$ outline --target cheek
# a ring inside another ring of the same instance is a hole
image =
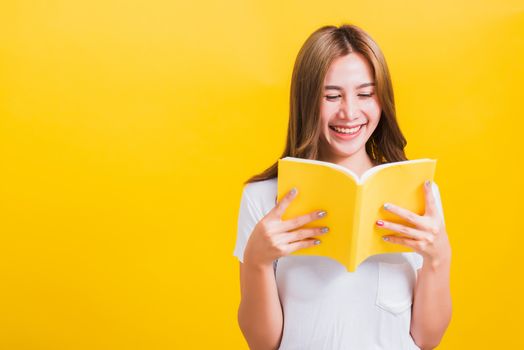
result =
[[[369,116],[373,117],[377,117],[380,115],[381,111],[380,107],[377,101],[375,100],[368,100],[370,101],[366,101],[362,106],[363,108]]]
[[[329,106],[328,106],[324,104],[320,105],[320,118],[322,121],[323,126],[325,124],[329,121],[331,113]]]
[[[370,101],[363,105],[363,110],[365,110],[367,115],[371,118],[377,119],[380,117],[380,113],[382,112],[378,103],[374,101]]]
[[[335,109],[332,105],[326,104],[322,104],[320,108],[320,117],[323,123],[324,124],[328,123],[328,122],[332,117],[335,112],[336,114],[336,107]]]

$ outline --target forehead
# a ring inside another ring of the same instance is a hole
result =
[[[369,64],[363,55],[359,53],[354,52],[338,58],[333,61],[329,68],[325,78],[325,83],[330,85],[349,86],[347,87],[367,82],[373,82],[372,70]]]

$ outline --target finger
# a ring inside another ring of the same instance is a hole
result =
[[[284,237],[285,237],[283,241],[285,243],[289,243],[298,241],[315,236],[319,236],[324,234],[328,232],[329,231],[327,227],[318,227],[314,228],[307,228],[301,229],[291,232],[286,232],[284,233]]]
[[[425,211],[427,215],[432,216],[437,213],[436,202],[435,197],[434,195],[431,181],[427,180],[424,185],[425,199]]]
[[[300,249],[311,247],[315,246],[321,243],[321,241],[316,239],[306,239],[300,241],[294,242],[288,245],[288,254],[289,254]]]
[[[301,227],[310,222],[323,218],[327,213],[321,210],[318,210],[307,214],[283,221],[280,226],[282,231],[291,231]]]
[[[383,236],[384,241],[388,242],[389,243],[401,245],[406,246],[415,250],[418,251],[418,245],[416,240],[409,238],[389,235],[387,236]]]
[[[381,220],[378,220],[376,223],[377,226],[397,232],[401,233],[417,240],[424,239],[429,241],[433,241],[434,237],[430,234],[424,231],[419,230],[414,228],[399,224]]]
[[[285,194],[281,200],[277,202],[276,206],[270,211],[271,215],[273,215],[279,218],[283,215],[285,211],[292,201],[296,196],[298,194],[298,190],[296,188],[292,188],[290,191]]]
[[[421,216],[406,209],[390,203],[385,203],[383,208],[407,220],[408,222],[418,226],[422,224],[422,216]]]
[[[417,227],[421,231],[432,232],[430,233],[437,234],[438,232],[438,226],[434,222],[434,218],[427,216],[421,216],[408,210],[395,205],[390,203],[385,203],[384,208],[389,211],[405,219],[410,223]]]

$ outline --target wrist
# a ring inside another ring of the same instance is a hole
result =
[[[259,262],[248,260],[250,259],[244,259],[243,265],[247,270],[254,271],[262,272],[265,271],[273,270],[273,264],[272,262],[266,263]]]
[[[423,263],[422,269],[434,272],[448,271],[450,270],[451,262],[451,256],[444,256],[442,257],[425,259]]]

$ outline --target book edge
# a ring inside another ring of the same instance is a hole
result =
[[[359,177],[354,172],[349,169],[342,166],[334,163],[317,160],[306,159],[295,157],[291,157],[287,157],[281,158],[281,160],[285,160],[302,163],[310,164],[314,164],[322,166],[331,168],[339,171],[347,175],[351,176],[356,183],[359,184]]]
[[[405,164],[421,163],[424,162],[432,161],[436,162],[436,159],[428,158],[421,158],[409,160],[394,162],[386,163],[375,166],[365,171],[360,177],[355,173],[349,169],[340,165],[334,163],[317,160],[306,159],[295,157],[286,156],[288,157],[281,158],[280,160],[285,160],[297,162],[310,164],[314,164],[331,168],[342,172],[348,175],[350,175],[357,184],[358,185],[362,185],[369,177],[378,172],[382,169],[400,165]]]
[[[383,169],[395,166],[406,164],[412,164],[437,161],[435,160],[437,159],[425,158],[417,158],[419,159],[415,159],[395,162],[386,163],[375,166],[367,170],[362,174],[361,179],[362,183],[364,183],[369,177]]]

